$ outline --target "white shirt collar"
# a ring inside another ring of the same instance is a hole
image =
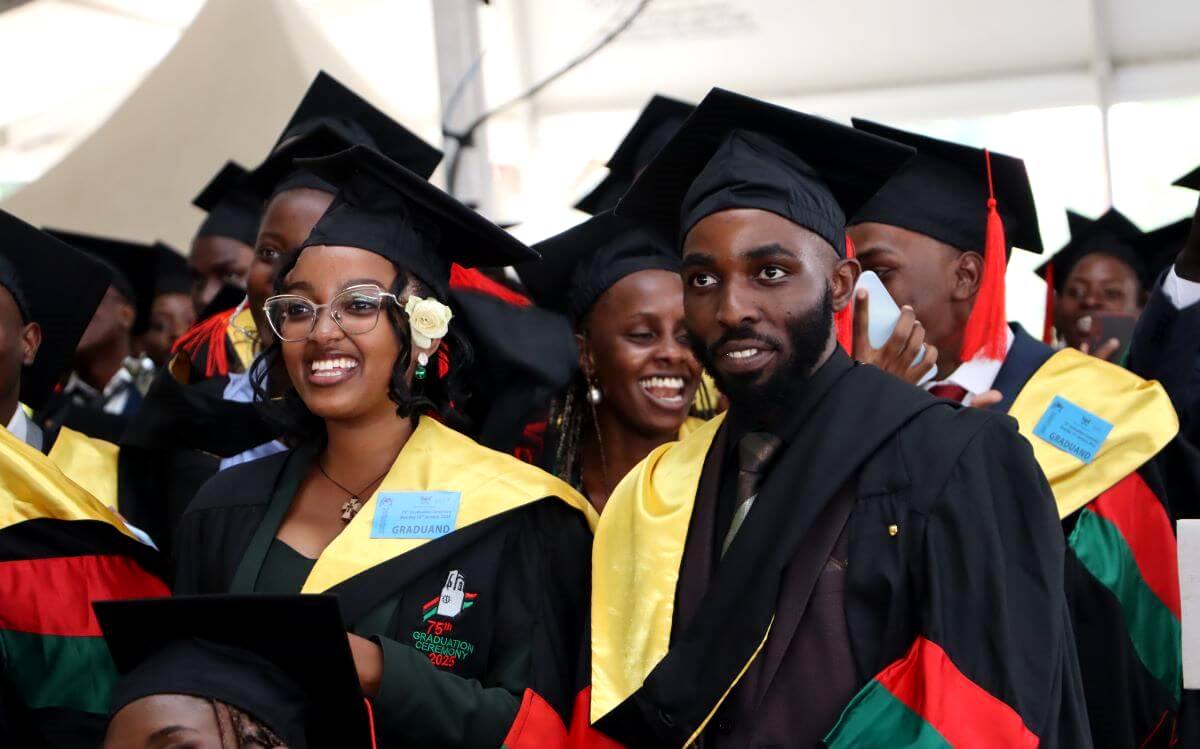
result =
[[[951,374],[943,379],[928,383],[923,387],[927,390],[940,385],[956,385],[968,391],[963,403],[969,406],[974,397],[991,390],[1003,364],[1003,360],[976,358],[962,364]],[[1014,335],[1011,328],[1006,328],[1005,358],[1013,345]]]
[[[29,430],[29,422],[22,406],[18,403],[13,416],[7,425],[7,429],[14,437],[26,443]]]

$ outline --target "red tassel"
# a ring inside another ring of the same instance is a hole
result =
[[[366,707],[371,743],[371,749],[377,749],[378,746],[375,727],[375,723],[372,706],[370,700],[364,697],[364,703]]]
[[[451,267],[450,288],[455,289],[474,291],[487,294],[517,307],[527,307],[533,305],[530,299],[510,289],[488,277],[476,269],[468,269],[455,264]]]
[[[996,207],[989,151],[984,150],[989,193],[983,272],[979,290],[964,332],[960,361],[964,362],[980,357],[987,359],[1002,360],[1006,354],[1007,337],[1006,330],[1007,324],[1005,302],[1006,243],[1003,224]]]
[[[1044,325],[1043,330],[1043,342],[1049,345],[1054,344],[1055,292],[1055,288],[1054,265],[1047,265],[1045,278],[1046,288],[1046,295]]]
[[[854,300],[853,296],[845,308],[835,313],[835,326],[837,339],[839,343],[848,354],[853,355],[853,322]],[[846,259],[854,259],[856,255],[855,245],[848,234],[845,238],[846,254]]]
[[[172,354],[184,350],[194,361],[199,354],[203,353],[205,360],[204,369],[206,377],[223,376],[229,374],[226,335],[229,325],[235,314],[242,308],[239,306],[213,315],[185,332],[172,347]],[[206,345],[208,350],[202,351]]]

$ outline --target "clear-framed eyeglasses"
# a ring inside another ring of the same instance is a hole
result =
[[[351,286],[341,291],[326,304],[318,305],[304,296],[291,294],[277,295],[267,299],[263,308],[272,331],[283,342],[298,342],[307,339],[315,329],[323,311],[328,310],[331,318],[342,331],[351,336],[368,333],[377,326],[383,304],[388,301],[399,304],[396,296],[373,284]]]

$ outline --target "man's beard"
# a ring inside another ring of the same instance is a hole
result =
[[[728,331],[709,346],[692,336],[693,353],[713,378],[721,392],[728,397],[732,406],[758,420],[769,421],[780,413],[795,392],[806,382],[825,351],[832,330],[834,312],[831,286],[827,281],[824,294],[819,303],[788,323],[787,328],[791,351],[787,358],[779,361],[768,378],[759,382],[760,372],[738,375],[723,374],[715,365],[720,356],[716,351],[730,340],[762,342],[777,352],[782,350],[781,342],[771,337],[757,334],[749,327],[736,328]]]

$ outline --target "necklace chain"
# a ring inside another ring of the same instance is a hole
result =
[[[391,466],[380,475],[357,492],[351,490],[332,477],[326,470],[319,459],[317,463],[320,473],[329,481],[350,496],[342,506],[342,520],[349,523],[363,507],[364,502],[360,499],[360,495],[382,480],[391,471]]]

